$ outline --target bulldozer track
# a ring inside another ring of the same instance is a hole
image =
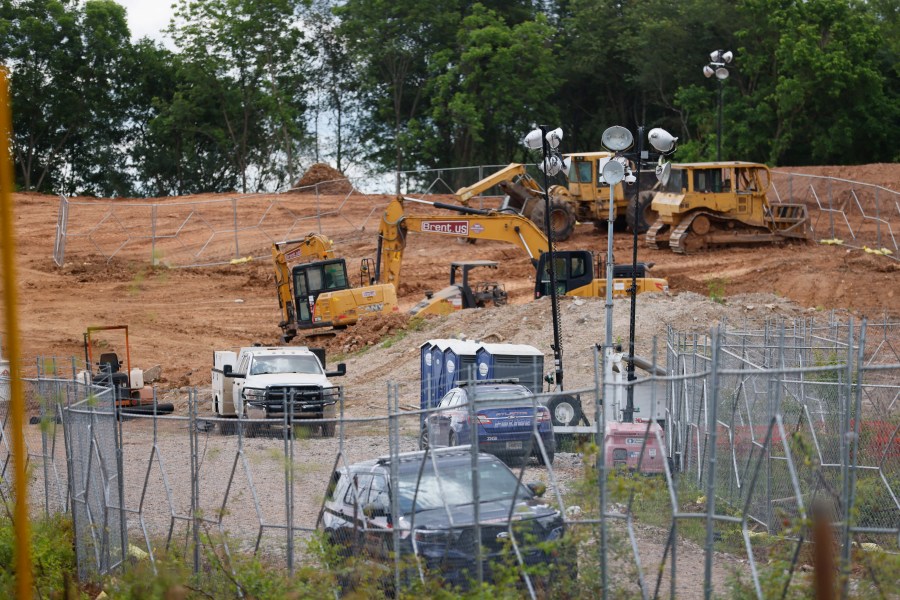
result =
[[[678,224],[669,237],[669,247],[675,252],[681,254],[690,254],[719,245],[729,245],[775,243],[785,242],[794,235],[783,235],[777,232],[773,232],[765,228],[749,226],[736,219],[705,211],[699,211],[690,214]]]
[[[648,247],[659,250],[663,249],[663,244],[667,244],[668,240],[668,236],[660,236],[669,226],[661,220],[657,220],[646,233],[645,240]]]

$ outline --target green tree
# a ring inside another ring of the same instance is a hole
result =
[[[553,124],[558,121],[557,109],[551,101],[561,82],[555,72],[553,30],[543,15],[511,26],[496,12],[475,3],[470,14],[462,20],[455,46],[436,52],[433,63],[444,67],[431,78],[427,88],[431,96],[431,105],[424,122],[431,126],[424,145],[435,165],[461,166],[507,160],[519,149],[522,136],[538,121]]]
[[[4,0],[0,5],[0,57],[12,71],[13,146],[17,184],[27,190],[113,195],[129,194],[132,188],[127,166],[127,153],[121,149],[128,143],[127,126],[123,117],[127,109],[127,82],[122,76],[121,66],[130,54],[130,37],[123,8],[111,0],[89,0],[83,4],[62,0],[30,0],[18,2]]]
[[[27,190],[43,190],[56,189],[66,176],[61,160],[71,138],[77,131],[84,116],[80,96],[71,84],[72,74],[77,68],[80,42],[78,15],[69,3],[58,0],[22,2],[3,0],[0,9],[0,55],[11,72],[11,98],[13,117],[13,136],[12,145],[18,185]]]
[[[398,171],[415,165],[420,154],[420,122],[429,107],[429,99],[425,92],[429,75],[445,65],[434,66],[434,54],[452,43],[460,18],[458,0],[439,0],[427,3],[416,0],[348,0],[333,10],[340,20],[339,32],[359,68],[358,80],[353,84],[360,92],[364,115],[360,125],[364,139],[369,140],[367,156],[375,162]]]
[[[215,110],[217,118],[199,121],[204,125],[193,133],[207,138],[215,150],[227,156],[242,191],[282,185],[286,179],[292,178],[298,148],[303,139],[303,117],[306,106],[305,68],[309,51],[297,19],[301,2],[297,0],[210,0],[203,2],[180,0],[175,13],[179,23],[170,27],[169,31],[181,53],[178,90],[169,108],[171,116],[167,124],[189,127],[191,112],[211,117],[208,111]],[[205,161],[205,153],[197,153],[192,159]],[[227,173],[219,181],[228,181]]]

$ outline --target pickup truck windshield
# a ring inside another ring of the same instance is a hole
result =
[[[312,374],[322,374],[323,372],[315,356],[307,355],[263,355],[254,357],[250,369],[250,375],[278,374],[287,373]]]

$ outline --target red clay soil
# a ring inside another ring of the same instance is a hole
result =
[[[52,258],[59,201],[56,197],[31,194],[14,194],[17,243],[17,276],[25,360],[38,356],[82,356],[82,335],[87,326],[127,324],[130,328],[132,360],[141,367],[164,364],[163,377],[169,385],[195,385],[208,382],[211,351],[256,342],[278,344],[280,314],[275,294],[273,272],[268,260],[212,267],[171,268],[147,266],[146,254],[125,255],[108,261],[84,246],[70,245],[63,268],[56,267]],[[656,263],[651,273],[668,279],[672,292],[692,291],[707,296],[720,290],[725,296],[747,292],[772,293],[818,311],[842,308],[859,315],[878,317],[885,313],[900,317],[900,261],[841,247],[808,244],[726,249],[686,256],[648,249],[641,244],[638,260]],[[533,269],[527,256],[514,247],[497,242],[465,244],[436,235],[410,234],[398,293],[403,312],[424,296],[425,290],[439,290],[447,285],[451,260],[488,259],[501,262],[498,271],[472,274],[504,283],[513,304],[528,303],[533,296]],[[377,221],[372,222],[373,207],[385,205],[387,196],[320,196],[320,207],[341,207],[339,217],[321,221],[324,232],[335,240],[337,255],[345,258],[352,274],[362,258],[375,256]],[[403,315],[380,322],[372,321],[341,332],[325,343],[332,351],[349,352],[402,331],[409,324]],[[559,249],[587,249],[604,254],[607,239],[585,223]],[[873,182],[899,190],[900,168],[896,165],[869,165],[863,168]],[[619,234],[614,241],[619,263],[631,259],[631,236]],[[225,195],[196,195],[189,200],[222,199]],[[159,205],[167,208],[184,199],[159,199]],[[266,241],[253,250],[256,257],[267,254]],[[409,206],[410,212],[421,212],[425,208]],[[845,166],[832,171],[843,174]]]

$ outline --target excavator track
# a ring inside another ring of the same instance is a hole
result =
[[[672,232],[669,238],[669,246],[674,252],[682,254],[690,254],[717,245],[733,245],[767,243],[776,243],[786,241],[785,237],[772,232],[765,228],[749,226],[737,219],[725,217],[704,211],[698,211],[689,215],[682,220]]]
[[[656,220],[646,233],[645,240],[647,246],[658,250],[663,249],[663,246],[668,245],[669,237],[666,233],[669,227],[669,225],[660,220]]]

